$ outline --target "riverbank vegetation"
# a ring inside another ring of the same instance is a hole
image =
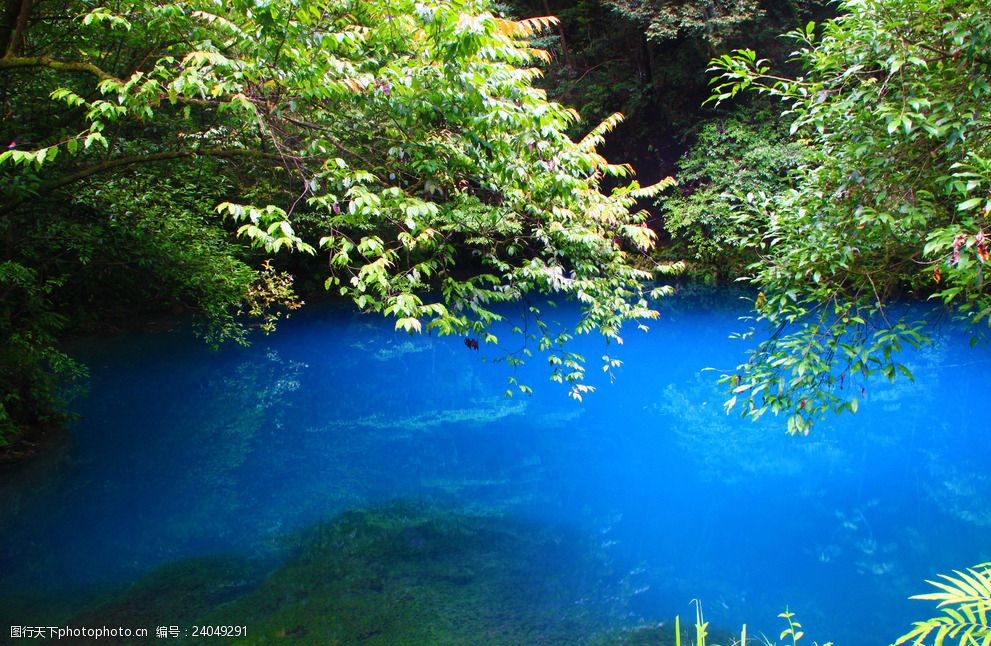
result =
[[[747,275],[762,292],[756,305],[758,320],[774,331],[727,380],[740,397],[745,414],[757,417],[768,411],[791,413],[790,429],[804,433],[823,411],[855,410],[867,387],[861,377],[911,375],[897,360],[901,347],[923,343],[928,320],[903,314],[895,303],[906,297],[941,301],[953,314],[974,323],[976,335],[991,321],[982,268],[990,257],[985,232],[991,207],[986,103],[991,93],[988,77],[991,27],[980,2],[885,1],[844,2],[841,15],[820,27],[813,23],[789,34],[803,72],[794,76],[777,72],[752,50],[739,50],[714,60],[717,102],[730,101],[742,91],[758,92],[775,99],[794,136],[805,141],[809,157],[798,169],[788,189],[767,193],[742,187],[737,221],[760,223],[736,238],[738,244],[757,250],[759,256]]]
[[[988,245],[981,226],[989,210],[983,100],[987,25],[970,4],[959,2],[848,3],[837,18],[774,38],[791,21],[825,14],[821,5],[740,3],[703,9],[693,4],[573,3],[541,7],[564,16],[514,20],[502,14],[536,15],[537,6],[490,7],[480,2],[431,4],[129,3],[107,6],[10,0],[2,33],[4,242],[0,421],[3,439],[58,418],[58,385],[83,370],[59,348],[64,334],[165,313],[192,312],[208,342],[244,341],[253,325],[270,331],[279,315],[326,288],[363,309],[395,318],[397,329],[464,336],[493,344],[494,305],[508,301],[534,308],[529,341],[514,362],[537,349],[548,351],[553,375],[578,399],[586,391],[584,361],[566,350],[568,335],[595,330],[619,341],[622,323],[656,316],[648,283],[677,268],[707,280],[746,278],[756,286],[754,336],[764,340],[746,362],[723,376],[735,405],[747,416],[782,415],[792,432],[806,432],[824,413],[857,409],[872,375],[909,376],[897,359],[900,347],[923,343],[928,322],[900,317],[895,301],[933,297],[978,324],[990,318],[982,280]],[[536,294],[578,299],[587,314],[577,329],[560,334],[542,327]],[[653,184],[640,186],[630,165],[609,163],[597,148],[635,161]],[[747,41],[781,60],[780,73],[751,49],[730,49]],[[710,55],[717,84],[714,99],[703,109]],[[555,98],[576,103],[600,121],[590,123]]]

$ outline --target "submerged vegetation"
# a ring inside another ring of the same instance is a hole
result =
[[[67,601],[62,620],[70,625],[152,626],[167,620],[169,625],[226,625],[235,617],[251,618],[246,643],[267,643],[278,640],[317,644],[553,644],[676,644],[672,626],[643,625],[618,631],[611,627],[626,614],[624,592],[616,574],[600,558],[586,539],[566,529],[527,524],[497,516],[470,515],[418,503],[395,501],[383,506],[347,512],[328,522],[284,537],[279,560],[232,557],[201,558],[163,566],[125,589],[109,591],[83,609],[73,609]],[[556,563],[571,574],[568,579],[549,579],[533,576]],[[30,609],[11,608],[22,623]],[[187,639],[190,643],[210,643],[215,638]],[[51,610],[38,621],[51,622]]]

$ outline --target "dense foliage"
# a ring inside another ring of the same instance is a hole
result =
[[[739,219],[737,209],[745,194],[773,194],[789,189],[794,173],[805,160],[805,145],[788,140],[787,126],[766,110],[747,109],[705,122],[699,130],[694,144],[677,164],[678,187],[658,200],[657,206],[663,216],[665,229],[672,237],[672,243],[664,250],[665,254],[686,260],[689,264],[689,274],[707,281],[729,281],[745,274],[747,267],[758,258],[753,247],[736,245],[738,240],[756,230],[766,230],[767,222],[759,218]]]
[[[988,145],[988,69],[991,64],[991,21],[983,3],[969,0],[851,0],[840,5],[844,14],[818,28],[813,24],[791,34],[805,73],[795,78],[773,74],[769,63],[747,49],[716,59],[714,69],[721,73],[716,96],[722,102],[747,89],[781,99],[792,132],[807,143],[810,155],[793,190],[767,195],[750,195],[739,217],[768,223],[737,242],[755,249],[761,259],[750,268],[759,293],[756,304],[759,322],[771,334],[734,373],[726,376],[746,415],[758,417],[768,411],[787,414],[792,432],[807,432],[811,422],[827,410],[855,409],[866,391],[859,379],[878,373],[891,378],[908,371],[896,360],[901,346],[923,342],[923,323],[892,305],[893,299],[908,296],[936,298],[975,324],[988,322],[991,305],[982,274],[990,249],[985,230],[991,210],[991,152]]]
[[[535,347],[548,351],[555,380],[570,384],[575,397],[584,393],[582,360],[563,349],[569,333],[549,330],[526,299],[536,291],[577,298],[585,308],[577,332],[597,331],[617,340],[624,320],[654,317],[643,282],[655,274],[648,254],[654,237],[634,203],[653,193],[633,182],[603,193],[600,187],[606,176],[629,176],[631,168],[607,163],[594,149],[620,118],[613,116],[576,143],[566,133],[578,114],[552,101],[532,85],[545,54],[528,41],[554,19],[506,20],[487,11],[485,2],[271,2],[200,0],[165,4],[142,0],[109,3],[9,0],[0,35],[0,78],[8,149],[0,155],[4,192],[4,317],[0,324],[13,350],[4,357],[0,421],[7,431],[27,420],[18,407],[37,408],[17,393],[48,391],[37,387],[61,360],[53,342],[65,321],[133,301],[133,312],[153,303],[184,303],[204,315],[212,338],[244,337],[238,311],[264,315],[262,304],[296,306],[287,277],[259,263],[282,249],[326,254],[331,270],[326,285],[364,310],[395,317],[397,329],[469,335],[495,343],[489,329],[499,303],[523,303]],[[233,226],[256,252],[250,256],[226,234]]]

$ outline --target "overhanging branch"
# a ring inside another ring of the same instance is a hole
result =
[[[45,56],[33,56],[29,57],[17,56],[9,53],[0,59],[0,69],[11,69],[33,67],[46,67],[62,71],[81,72],[96,76],[101,80],[112,80],[123,83],[120,79],[106,72],[92,63],[80,62],[70,62],[62,61]]]

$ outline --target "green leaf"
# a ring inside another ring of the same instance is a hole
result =
[[[984,202],[984,198],[979,197],[969,199],[962,202],[957,205],[957,211],[964,211],[971,210],[979,206]]]

